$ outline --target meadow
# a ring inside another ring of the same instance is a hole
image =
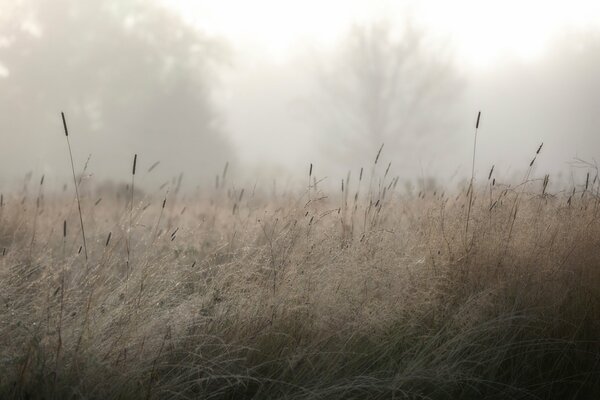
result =
[[[552,177],[535,174],[535,153],[520,182],[508,184],[490,170],[488,178],[456,187],[433,186],[410,191],[390,173],[389,165],[379,160],[330,188],[307,165],[306,185],[280,191],[252,186],[237,187],[225,169],[211,188],[193,192],[179,191],[176,181],[150,193],[135,188],[135,165],[128,186],[101,187],[80,179],[63,191],[46,188],[40,176],[24,182],[23,189],[2,194],[0,216],[0,398],[29,399],[191,399],[600,399],[600,182],[592,165],[580,184],[564,188],[552,185]]]

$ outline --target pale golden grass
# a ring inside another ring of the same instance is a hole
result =
[[[90,260],[78,253],[81,243],[77,210],[68,196],[46,194],[41,210],[27,193],[4,195],[0,227],[0,285],[0,398],[318,398],[591,398],[600,393],[600,228],[598,199],[593,185],[582,194],[549,195],[537,180],[518,187],[479,186],[473,195],[468,232],[464,224],[472,194],[435,191],[413,196],[393,191],[390,177],[346,202],[347,192],[361,187],[347,177],[346,192],[324,193],[314,187],[276,198],[231,187],[227,193],[225,169],[219,189],[192,197],[135,196],[133,209],[126,203],[130,193],[95,193],[82,189],[82,208]],[[128,245],[135,255],[127,266]],[[69,228],[63,243],[63,220]],[[36,241],[30,240],[35,219]]]

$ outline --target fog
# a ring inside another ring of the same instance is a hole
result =
[[[582,173],[573,162],[576,158],[593,163],[599,152],[600,54],[600,11],[592,2],[572,2],[567,6],[544,2],[475,3],[471,2],[308,2],[304,5],[281,2],[226,2],[34,0],[14,1],[0,0],[0,187],[10,187],[30,172],[60,186],[68,182],[71,172],[60,112],[66,115],[77,172],[95,183],[128,180],[134,153],[139,155],[141,185],[153,188],[181,174],[186,188],[211,186],[227,162],[239,181],[303,181],[312,162],[317,176],[332,184],[364,167],[369,169],[382,143],[382,169],[391,162],[390,172],[404,181],[431,178],[450,184],[470,177],[476,114],[482,112],[476,155],[476,177],[485,180],[492,165],[504,180],[520,178],[540,144],[545,143],[536,165],[539,174],[550,173],[558,179],[577,181]]]

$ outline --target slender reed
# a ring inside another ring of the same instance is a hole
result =
[[[478,129],[480,121],[481,111],[478,112],[475,130],[474,143],[473,149],[472,166],[472,173],[469,188],[469,199],[465,230],[465,237],[468,233],[468,230],[471,210],[472,206],[472,201],[474,189],[473,185],[474,183],[474,175],[475,161],[476,153],[477,137]]]
[[[36,199],[36,207],[34,216],[32,237],[30,243],[29,256],[31,257],[33,250],[34,245],[36,236],[37,225],[38,215],[39,215],[42,198],[42,191],[44,180],[45,175],[42,175],[40,182],[38,193],[38,195]]]
[[[65,254],[66,243],[67,229],[67,222],[65,219],[63,222],[63,258],[64,260]]]
[[[310,163],[308,179],[308,199],[310,203],[310,199],[311,183],[311,178],[313,170],[313,165],[314,164]],[[316,187],[316,184],[315,185]]]
[[[64,112],[61,112],[61,115],[64,129],[69,152],[74,184],[75,188],[77,201],[78,205],[78,209],[80,220],[82,234],[84,251],[86,262],[88,259],[88,255],[87,248],[86,239],[83,221],[81,207],[80,197],[78,191],[78,187],[77,180],[75,174],[74,164],[70,142],[68,134],[68,130],[65,117]]]
[[[134,182],[136,170],[137,160],[137,154],[135,154],[134,157],[132,171],[130,200],[129,225],[127,244],[127,277],[129,277],[130,269],[131,245],[131,239],[132,223],[133,215],[134,193]]]

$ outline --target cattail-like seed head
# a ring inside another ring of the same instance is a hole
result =
[[[107,239],[105,243],[105,247],[107,247],[109,245],[112,233],[113,232],[109,232],[108,237],[107,235]]]
[[[63,238],[66,238],[67,232],[67,222],[65,219],[63,222]]]
[[[42,175],[40,182],[40,186],[42,186],[44,182],[45,175]]]
[[[166,197],[165,197],[162,203],[162,209],[164,209],[166,204]]]
[[[488,180],[490,180],[493,172],[494,170],[495,165],[494,164],[491,168],[491,169],[489,173]]]
[[[136,171],[137,158],[137,154],[135,154],[134,157],[133,164],[132,175],[135,175]]]
[[[359,182],[362,181],[363,173],[363,167],[361,167],[360,172],[359,178]]]
[[[589,182],[589,173],[588,171],[586,178],[586,183],[585,190],[589,189],[588,188]]]
[[[543,142],[542,142],[536,152],[536,154],[539,154],[543,146]]]
[[[310,163],[309,170],[309,179],[312,175],[313,165],[314,164]]]
[[[61,115],[64,129],[65,133],[65,136],[69,137],[68,136],[68,130],[65,118],[64,112],[61,112]]]
[[[481,115],[481,111],[479,111],[478,114],[476,124],[476,129],[480,128],[479,127],[480,119]]]
[[[382,150],[384,145],[385,144],[382,144],[377,153],[374,164],[377,164]]]

